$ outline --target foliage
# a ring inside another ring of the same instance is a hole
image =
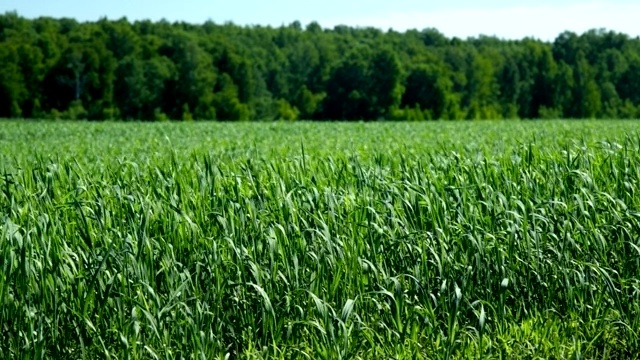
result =
[[[315,22],[304,28],[297,22],[276,28],[260,26],[242,27],[231,23],[194,25],[182,23],[116,20],[79,23],[75,20],[43,18],[27,20],[14,13],[0,14],[0,117],[26,118],[55,117],[81,104],[86,119],[154,120],[158,119],[251,120],[302,119],[324,120],[431,119],[532,119],[557,114],[566,118],[640,118],[640,39],[609,31],[593,30],[580,35],[568,32],[560,34],[552,43],[527,38],[515,41],[483,36],[468,39],[448,38],[433,29],[400,32],[340,26],[325,30]]]

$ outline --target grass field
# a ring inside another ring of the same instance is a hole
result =
[[[7,359],[193,359],[256,358],[301,359],[638,358],[640,343],[640,122],[567,122],[542,122],[209,124],[205,123],[162,124],[0,122],[0,354]]]

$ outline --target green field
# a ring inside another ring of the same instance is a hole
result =
[[[258,358],[300,359],[639,358],[640,337],[640,123],[619,121],[587,122],[547,122],[359,123],[130,123],[2,122],[0,128],[0,352],[7,359],[191,359]]]

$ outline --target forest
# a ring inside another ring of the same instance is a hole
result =
[[[94,22],[82,22],[67,18],[48,18],[26,19],[13,11],[0,16],[0,118],[119,120],[384,120],[591,118],[640,118],[640,38],[596,28],[582,34],[563,32],[552,43],[531,38],[509,40],[488,36],[449,38],[434,28],[401,32],[374,28],[339,26],[329,29],[315,22],[305,25],[295,22],[279,27],[218,24],[211,21],[198,25],[183,22],[111,20],[105,18]]]

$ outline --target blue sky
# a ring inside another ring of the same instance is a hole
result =
[[[603,28],[623,32],[633,36],[640,36],[640,21],[636,18],[640,12],[640,1],[634,0],[585,1],[565,0],[510,1],[504,0],[331,0],[316,1],[282,0],[43,0],[0,0],[0,12],[15,10],[21,15],[31,18],[40,16],[71,17],[81,20],[95,20],[104,16],[113,19],[125,16],[131,20],[144,19],[158,20],[164,18],[171,21],[177,20],[200,23],[210,19],[219,24],[229,20],[239,24],[254,24],[278,26],[298,20],[304,25],[317,20],[324,28],[342,24],[357,26],[372,26],[384,29],[392,28],[401,31],[411,28],[421,29],[433,26],[448,36],[468,37],[481,34],[497,36],[503,38],[519,38],[531,36],[545,40],[552,40],[563,31],[568,30],[580,33],[593,28]]]

